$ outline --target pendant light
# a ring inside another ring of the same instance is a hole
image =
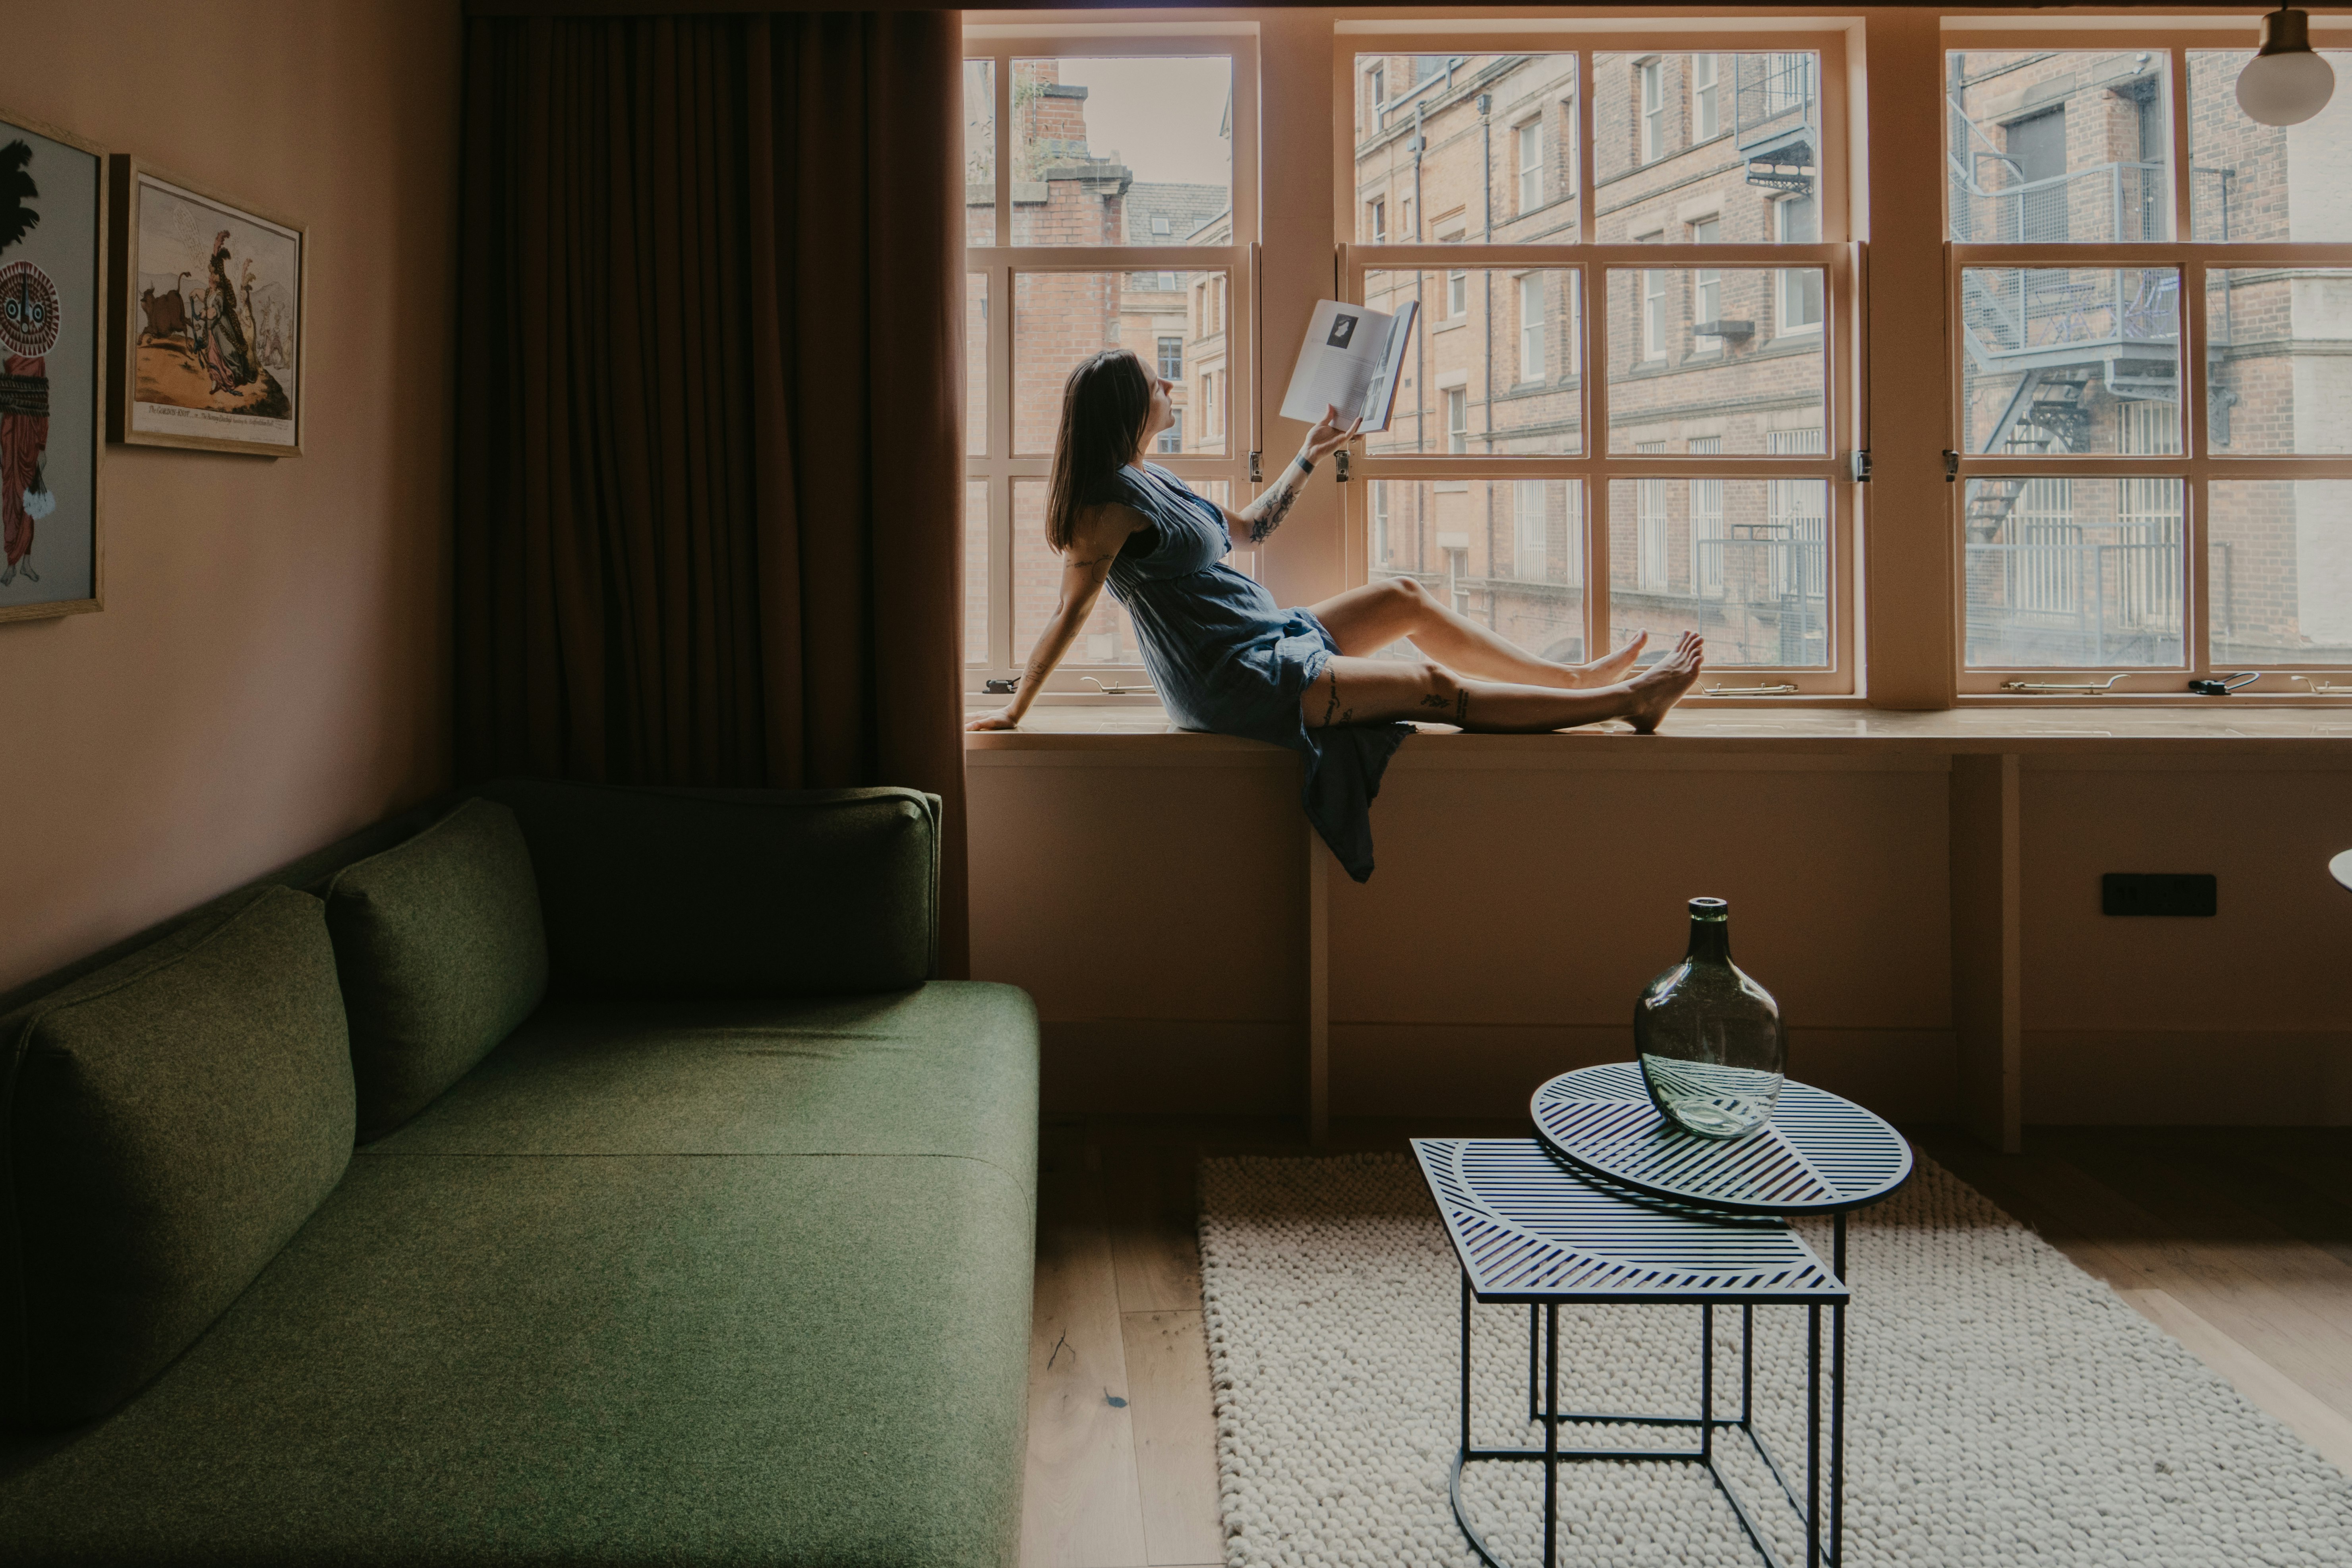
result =
[[[2244,68],[2235,85],[2240,108],[2252,119],[2265,125],[2286,126],[2306,121],[2326,106],[2336,83],[2332,68],[2309,47],[2307,13],[2284,6],[2262,18],[2259,51]]]

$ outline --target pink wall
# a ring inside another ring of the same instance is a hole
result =
[[[440,786],[448,776],[447,545],[459,39],[456,0],[260,0],[227,9],[142,0],[83,0],[9,9],[5,111],[50,123],[307,223],[310,245],[306,456],[280,460],[111,446],[104,464],[106,609],[63,619],[0,624],[0,988],[17,983],[266,870]]]

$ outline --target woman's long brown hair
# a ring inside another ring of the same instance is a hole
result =
[[[1112,477],[1137,456],[1150,407],[1151,382],[1138,356],[1129,349],[1101,351],[1076,367],[1066,384],[1049,489],[1045,524],[1046,542],[1057,552],[1068,550],[1080,509],[1105,500]]]

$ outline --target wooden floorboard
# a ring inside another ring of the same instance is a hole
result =
[[[1041,1198],[1023,1568],[1214,1568],[1223,1562],[1213,1410],[1199,1293],[1196,1180],[1201,1157],[1311,1152],[1297,1121],[1266,1118],[1152,1117],[1081,1119],[1048,1124]],[[1907,1129],[1921,1150],[2056,1247],[2338,1466],[2352,1473],[2352,1129],[2032,1129],[2022,1155],[2000,1155],[1950,1128]],[[1321,1152],[1402,1151],[1411,1136],[1526,1136],[1524,1121],[1433,1123],[1394,1119],[1336,1123]]]
[[[1141,1525],[1149,1562],[1156,1565],[1179,1565],[1219,1561],[1223,1540],[1219,1502],[1215,1423],[1202,1312],[1195,1309],[1126,1313],[1123,1323],[1140,1498]]]
[[[1124,1337],[1110,1242],[1097,1173],[1088,1170],[1084,1146],[1048,1131],[1040,1188],[1030,1380],[1030,1408],[1021,1557],[1023,1568],[1145,1568],[1147,1562]]]

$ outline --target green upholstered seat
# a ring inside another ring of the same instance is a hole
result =
[[[0,1452],[0,1562],[394,1564],[1001,1564],[1017,1542],[1034,1221],[1035,1028],[1029,999],[1012,987],[936,982],[911,993],[818,1001],[577,1005],[548,1008],[419,1118],[356,1154],[341,1185],[217,1324],[140,1397],[91,1428]]]
[[[1025,1192],[1033,1190],[1037,1090],[1034,1012],[1024,993],[999,985],[937,982],[909,991],[854,997],[798,1000],[583,1001],[551,1003],[427,1110],[362,1153],[460,1154],[813,1153],[934,1155],[982,1161],[1001,1166]]]

